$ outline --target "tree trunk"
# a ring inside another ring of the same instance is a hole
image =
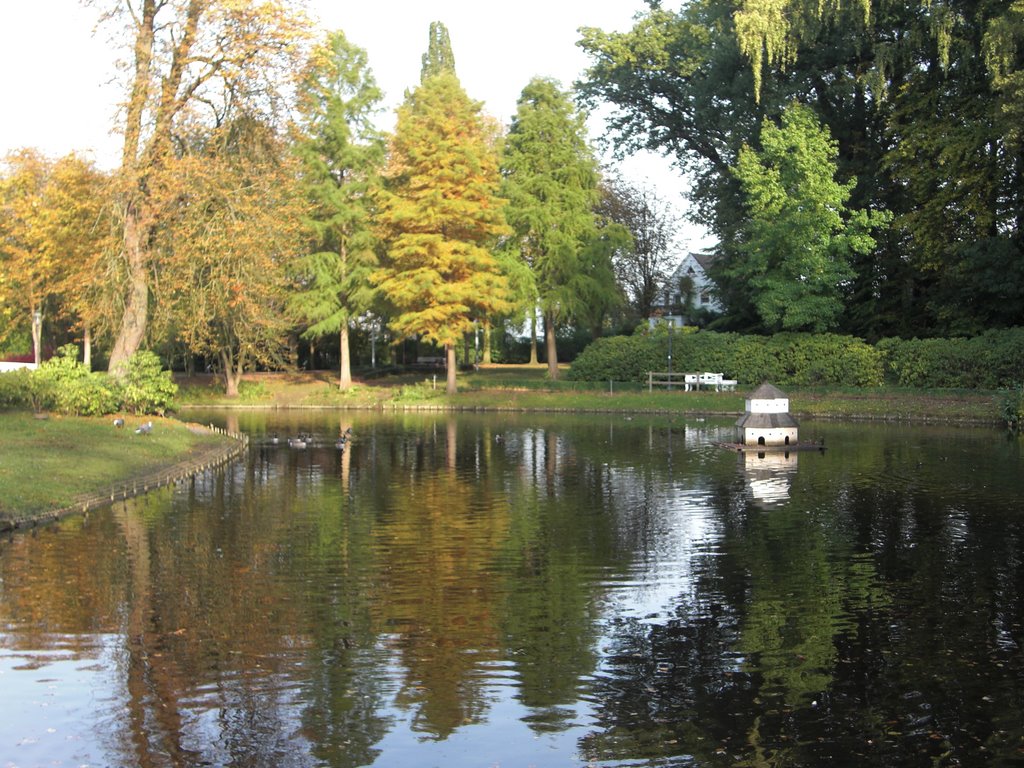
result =
[[[34,364],[38,367],[41,362],[41,335],[41,312],[37,305],[32,308],[32,321],[31,332],[33,344]]]
[[[239,385],[242,373],[243,363],[239,360],[236,367],[231,355],[222,351],[220,354],[221,363],[225,382],[225,396],[233,398],[239,396]]]
[[[445,344],[447,372],[447,379],[446,392],[449,396],[457,393],[456,371],[455,348],[454,344]]]
[[[346,390],[352,386],[350,353],[349,334],[349,329],[346,320],[341,324],[340,335],[340,363],[339,390]]]
[[[551,380],[558,380],[559,375],[555,331],[555,323],[549,315],[545,317],[545,335],[548,375]]]
[[[538,357],[537,324],[535,313],[531,320],[531,334],[530,357],[529,365],[539,365]]]
[[[288,364],[290,372],[297,372],[299,368],[299,341],[297,333],[290,333],[288,336]]]
[[[83,360],[85,368],[90,371],[92,370],[92,360],[91,349],[92,345],[91,332],[91,328],[87,327],[84,329],[83,346]]]
[[[492,329],[490,321],[486,320],[483,324],[483,340],[482,359],[481,361],[483,365],[490,365],[492,362],[491,353]]]
[[[112,349],[108,367],[108,371],[117,378],[122,378],[125,374],[128,359],[137,351],[144,337],[148,320],[149,291],[147,269],[147,252],[146,237],[137,205],[132,204],[127,210],[123,230],[124,243],[128,264],[128,278],[129,286],[120,328]]]

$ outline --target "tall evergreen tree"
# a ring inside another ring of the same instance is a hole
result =
[[[312,54],[299,86],[300,134],[295,148],[304,166],[304,177],[315,208],[311,223],[318,250],[299,261],[299,291],[292,297],[291,308],[310,323],[305,335],[313,337],[338,332],[340,357],[339,388],[346,389],[352,384],[349,332],[352,321],[370,309],[376,293],[369,276],[376,267],[375,241],[370,224],[370,202],[384,157],[384,137],[370,121],[382,97],[369,68],[365,51],[351,44],[340,30],[331,34]]]
[[[500,236],[509,233],[498,188],[500,183],[494,131],[480,114],[480,104],[469,99],[453,72],[445,72],[426,78],[399,109],[377,218],[386,242],[386,262],[373,278],[398,312],[389,325],[401,337],[417,335],[446,349],[448,393],[456,392],[455,344],[473,327],[474,320],[511,310],[508,282],[491,250]]]
[[[556,332],[559,325],[582,314],[601,295],[616,293],[613,279],[610,285],[606,279],[612,272],[587,270],[588,261],[597,251],[588,248],[598,235],[595,208],[599,200],[597,163],[586,142],[584,116],[575,108],[567,94],[551,79],[535,78],[524,88],[505,144],[502,164],[504,177],[503,194],[509,201],[508,219],[515,231],[515,244],[534,273],[539,306],[545,322],[545,336],[549,377],[558,378]]]
[[[430,23],[429,32],[428,50],[422,55],[421,83],[430,77],[444,73],[455,74],[455,61],[451,46],[449,34],[446,26],[440,20]]]

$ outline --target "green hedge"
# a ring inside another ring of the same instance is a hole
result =
[[[886,382],[916,388],[1007,389],[1024,383],[1024,328],[989,331],[975,338],[929,339],[883,339],[874,347],[857,338],[830,334],[779,334],[770,337],[710,332],[674,332],[671,342],[674,371],[721,372],[747,386],[769,381],[782,385],[812,386],[817,385],[876,386]],[[669,342],[668,329],[661,327],[652,331],[645,329],[630,337],[614,337],[597,340],[580,355],[571,367],[568,378],[586,381],[646,381],[648,371],[666,371]]]
[[[779,384],[818,385],[878,386],[884,381],[881,355],[861,339],[829,334],[780,334],[770,337],[726,333],[674,331],[671,340],[674,371],[721,372],[747,386],[769,381]],[[666,329],[660,328],[628,337],[614,337],[597,340],[581,354],[573,364],[568,375],[570,379],[596,381],[646,381],[648,371],[666,371],[670,339]]]
[[[887,378],[899,385],[926,388],[966,388],[995,389],[1012,387],[1024,381],[1024,327],[1001,330],[993,330],[973,338],[931,339],[884,339],[876,345],[884,360]]]

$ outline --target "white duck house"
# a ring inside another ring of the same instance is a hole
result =
[[[740,442],[744,445],[775,446],[796,445],[798,438],[798,423],[789,413],[789,400],[787,395],[771,384],[764,383],[751,393],[746,400],[745,414],[735,423],[740,431]]]

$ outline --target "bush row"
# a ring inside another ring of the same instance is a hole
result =
[[[0,407],[29,407],[37,411],[47,410],[69,415],[99,415],[120,412],[163,415],[170,407],[178,389],[169,372],[162,370],[159,358],[151,351],[139,351],[129,360],[124,378],[120,381],[105,374],[90,371],[77,359],[79,350],[73,345],[67,345],[59,350],[57,355],[41,364],[36,371],[26,369],[0,374]]]
[[[992,331],[971,339],[883,340],[873,347],[859,338],[829,334],[780,334],[770,337],[726,333],[674,331],[671,336],[665,326],[651,330],[643,328],[631,337],[611,337],[597,340],[575,360],[569,374],[570,379],[596,381],[646,381],[648,371],[666,371],[670,344],[673,371],[721,372],[747,386],[769,381],[782,385],[811,386],[815,385],[878,386],[884,382],[920,388],[1009,388],[1024,381],[1024,328]]]
[[[666,371],[670,343],[673,371],[722,372],[746,386],[768,381],[780,384],[813,385],[840,384],[855,386],[873,386],[881,384],[883,379],[882,359],[873,348],[860,339],[830,334],[783,334],[767,337],[727,333],[675,331],[670,335],[667,329],[659,327],[652,331],[641,330],[632,336],[600,339],[586,349],[571,366],[569,377],[578,380],[595,380],[646,381],[648,371]]]
[[[906,386],[925,387],[997,389],[1012,387],[1024,381],[1024,327],[1002,330],[993,330],[972,338],[934,339],[918,340],[884,339],[876,345],[885,362],[888,378],[895,383]]]

